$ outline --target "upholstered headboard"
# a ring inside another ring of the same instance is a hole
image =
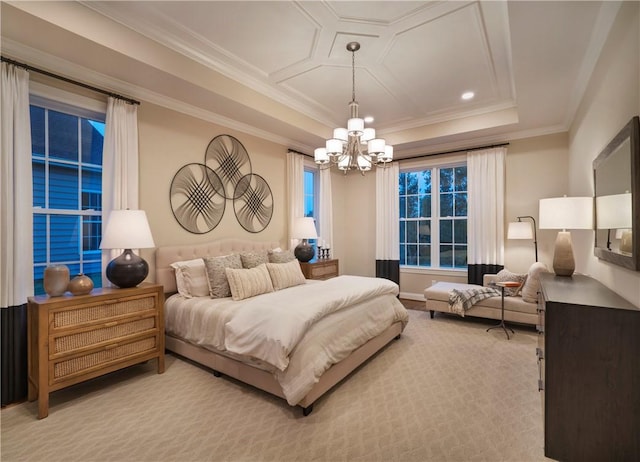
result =
[[[158,247],[155,252],[156,278],[156,282],[163,285],[165,293],[173,293],[177,291],[174,270],[170,265],[175,262],[205,257],[209,257],[227,255],[244,251],[248,251],[267,250],[276,248],[281,245],[277,242],[261,242],[236,239],[224,239],[202,244],[180,245]]]

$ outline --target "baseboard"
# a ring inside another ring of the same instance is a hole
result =
[[[412,300],[419,301],[424,301],[424,294],[416,293],[400,292],[399,297],[402,299]]]

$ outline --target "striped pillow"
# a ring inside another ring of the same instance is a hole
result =
[[[273,283],[274,290],[278,290],[306,283],[304,275],[300,267],[299,261],[296,259],[286,263],[267,263],[266,267]]]
[[[175,262],[170,265],[174,270],[176,278],[176,284],[179,294],[186,298],[210,296],[209,285],[204,260],[200,258],[191,260]]]
[[[265,264],[260,265],[249,269],[242,269],[226,268],[225,270],[231,293],[232,299],[237,301],[258,295],[271,292],[274,290],[270,276]]]

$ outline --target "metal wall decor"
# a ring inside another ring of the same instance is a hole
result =
[[[221,220],[226,206],[226,198],[219,194],[223,189],[222,182],[216,173],[204,164],[192,163],[184,166],[176,173],[171,183],[170,196],[171,207],[175,218],[182,227],[193,234],[204,234],[215,228]]]
[[[233,204],[236,218],[242,227],[249,232],[255,233],[265,229],[271,219],[273,212],[273,198],[270,188],[264,178],[256,174],[250,174],[242,177],[235,187]]]
[[[273,214],[274,201],[270,187],[262,176],[253,173],[249,154],[239,140],[229,135],[219,135],[212,139],[205,151],[205,164],[193,163],[183,166],[173,178],[170,191],[170,203],[175,218],[184,229],[195,234],[204,234],[214,229],[223,217],[227,200],[232,200],[236,219],[247,232],[256,233],[263,231],[268,225]]]

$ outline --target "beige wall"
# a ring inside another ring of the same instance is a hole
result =
[[[538,205],[539,199],[568,193],[566,177],[568,173],[568,134],[557,134],[511,141],[507,149],[506,165],[505,204],[505,267],[514,272],[525,273],[535,259],[533,240],[506,240],[506,233],[509,221],[516,221],[517,216],[533,216],[538,223]],[[423,290],[435,281],[458,282],[467,283],[467,272],[455,272],[443,270],[403,270],[400,279],[400,290],[404,297],[423,299]],[[538,230],[538,248],[539,260],[551,267],[555,235],[552,231]]]
[[[570,157],[569,182],[571,195],[593,195],[593,184],[592,161],[621,128],[635,115],[640,114],[640,2],[623,2],[609,37],[603,49],[571,128],[569,149]],[[594,235],[592,231],[578,231],[572,233],[576,260],[576,270],[590,275],[640,307],[640,272],[631,271],[598,259],[593,255]]]
[[[278,241],[286,245],[287,224],[286,199],[286,147],[226,128],[149,103],[143,102],[139,108],[140,192],[140,207],[146,211],[156,246],[207,242],[212,240],[232,237],[254,240]],[[252,234],[243,229],[235,218],[232,201],[228,199],[222,220],[216,228],[206,234],[193,234],[181,227],[174,217],[169,202],[170,185],[174,176],[181,167],[189,163],[203,163],[207,146],[214,137],[223,134],[233,135],[243,144],[250,156],[253,172],[263,177],[269,185],[273,194],[274,210],[271,221],[264,231]],[[147,250],[142,253],[152,269],[155,260],[153,250]],[[153,269],[148,278],[153,281],[154,274]]]

